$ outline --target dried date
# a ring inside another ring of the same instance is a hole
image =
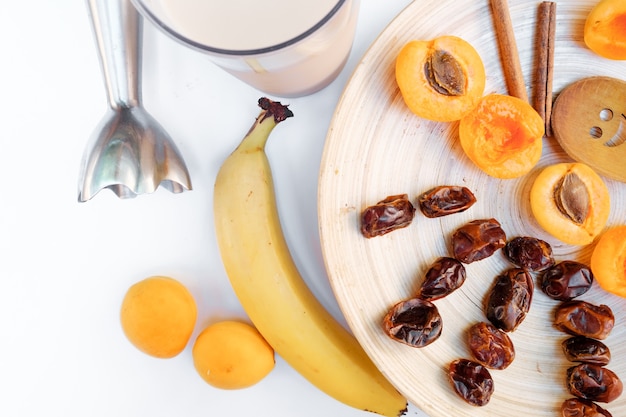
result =
[[[609,364],[611,357],[610,349],[605,344],[598,340],[582,336],[573,336],[563,341],[562,346],[565,356],[569,361],[576,362],[589,363],[603,366]]]
[[[460,287],[464,282],[466,278],[466,271],[464,265],[456,259],[448,257],[441,257],[434,262],[425,274],[425,278],[418,291],[417,297],[431,301],[445,297]]]
[[[561,417],[612,417],[612,414],[597,404],[591,401],[578,398],[571,398],[563,401],[561,408]]]
[[[476,197],[468,188],[460,186],[451,186],[447,185],[436,187],[422,194],[418,199],[420,209],[425,216],[431,218],[435,218],[465,211],[476,202]]]
[[[534,288],[534,283],[530,274],[527,270],[520,268],[512,268],[497,277],[487,297],[485,308],[485,313],[490,322],[496,327],[507,332],[514,331],[522,322],[530,310]]]
[[[601,340],[607,338],[614,326],[615,320],[612,310],[607,305],[595,305],[585,301],[579,300],[572,300],[561,303],[557,308],[555,312],[555,319],[554,323],[556,328],[572,335],[578,335]]]
[[[619,377],[612,371],[599,365],[589,364],[581,364],[576,366],[570,367],[567,371],[567,377],[566,384],[571,394],[579,398],[587,400],[607,403],[611,402],[620,396],[623,390],[623,385]]]
[[[554,265],[555,262],[550,244],[540,239],[526,236],[520,236],[514,238],[507,242],[503,249],[505,256],[515,265],[521,268],[525,268],[535,272],[544,270]]]
[[[370,238],[383,235],[403,227],[407,227],[413,220],[415,213],[415,208],[408,198],[407,194],[389,196],[372,206],[367,207],[361,214],[361,232],[366,238]]]
[[[480,322],[471,326],[468,332],[469,347],[475,359],[482,364],[489,368],[501,370],[507,368],[513,361],[515,357],[515,350],[511,339],[506,333],[489,323],[484,322]]]
[[[456,230],[452,236],[452,244],[454,257],[462,262],[467,264],[484,259],[490,256],[506,244],[506,235],[498,221],[494,219],[478,219],[470,222]]]
[[[449,364],[448,375],[450,380],[456,393],[465,401],[469,404],[476,406],[483,406],[488,403],[494,390],[494,382],[488,369],[483,365],[477,362],[466,359],[458,359]]]
[[[553,299],[561,301],[567,301],[584,294],[589,290],[593,282],[593,275],[591,269],[587,266],[581,263],[575,261],[565,260],[551,267],[544,272],[541,277],[541,287],[544,293]]]
[[[419,348],[427,346],[437,340],[441,334],[443,325],[441,316],[436,306],[431,302],[417,298],[413,298],[408,300],[402,301],[393,306],[384,317],[383,322],[384,331],[393,339],[410,346]]]

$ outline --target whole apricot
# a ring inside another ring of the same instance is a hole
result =
[[[608,189],[600,176],[588,166],[582,163],[560,163],[545,167],[535,179],[530,192],[530,204],[533,215],[542,228],[556,238],[567,244],[578,245],[585,245],[591,243],[601,232],[605,226],[610,212],[610,197]]]
[[[595,5],[587,17],[584,28],[584,42],[592,51],[601,56],[609,59],[618,60],[626,60],[626,2],[623,0],[602,0]]]
[[[541,157],[543,145],[542,141],[545,130],[543,120],[530,104],[523,100],[509,95],[490,94],[481,98],[475,107],[461,119],[459,127],[459,135],[460,143],[465,153],[474,164],[484,172],[493,177],[506,179],[519,177],[529,172],[537,163]]]
[[[194,328],[197,315],[197,308],[194,298],[185,286],[173,278],[161,276],[152,276],[136,283],[128,289],[122,303],[120,316],[122,328],[126,336],[133,345],[146,354],[159,358],[170,358],[179,354],[186,347]]]
[[[486,76],[483,62],[479,54],[470,43],[456,36],[443,36],[430,40],[416,40],[406,43],[397,56],[395,66],[395,77],[404,101],[413,113],[425,119],[442,122],[456,121],[474,107],[484,92]]]
[[[212,386],[223,389],[239,389],[248,387],[257,383],[270,373],[275,364],[274,352],[272,348],[255,327],[243,322],[227,320],[208,325],[198,336],[193,347],[192,354],[195,368],[201,377]]]
[[[590,266],[596,280],[604,290],[622,297],[626,297],[626,224],[609,229],[599,239],[593,251]]]

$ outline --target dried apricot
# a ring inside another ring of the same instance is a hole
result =
[[[487,174],[493,177],[505,179],[519,177],[529,172],[537,163],[541,157],[543,145],[542,141],[545,130],[543,121],[540,115],[525,101],[512,96],[496,94],[490,94],[481,98],[476,107],[464,116],[460,121],[459,132],[460,143],[465,153],[474,164]]]
[[[593,251],[591,259],[591,268],[596,280],[603,289],[622,297],[626,297],[626,225],[611,228],[601,236],[596,245]]]
[[[598,236],[605,226],[610,212],[610,197],[608,189],[601,177],[585,164],[581,163],[560,163],[546,167],[536,178],[531,188],[530,195],[530,204],[533,215],[542,228],[556,238],[567,244],[578,245],[585,245],[590,243]]]
[[[584,42],[592,51],[601,56],[609,59],[620,60],[626,60],[626,2],[623,0],[602,0],[596,4],[587,17],[584,28]]]
[[[484,92],[486,78],[484,65],[480,56],[473,46],[461,38],[454,36],[442,36],[431,40],[415,40],[408,43],[401,49],[397,57],[395,67],[395,77],[404,101],[412,112],[425,119],[443,122],[449,122],[458,120],[474,107]]]

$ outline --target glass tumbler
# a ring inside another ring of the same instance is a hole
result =
[[[304,96],[320,90],[332,82],[342,70],[348,58],[354,39],[360,0],[231,0],[227,2],[220,0],[132,0],[133,4],[144,17],[178,42],[208,55],[212,62],[242,81],[267,94],[284,97]]]

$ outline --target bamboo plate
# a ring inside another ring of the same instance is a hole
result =
[[[565,360],[559,343],[567,337],[552,327],[552,314],[557,303],[537,289],[529,316],[511,336],[518,356],[506,370],[492,371],[496,389],[489,404],[483,407],[470,407],[454,393],[446,375],[447,366],[454,358],[469,357],[464,331],[475,322],[485,319],[480,305],[495,276],[510,266],[500,252],[487,259],[467,266],[468,278],[460,290],[436,302],[445,324],[441,338],[426,348],[415,349],[391,340],[381,329],[381,319],[393,304],[414,294],[427,267],[438,257],[448,255],[451,232],[472,219],[493,217],[499,220],[508,236],[530,235],[550,242],[557,260],[574,259],[588,264],[592,248],[564,245],[542,231],[531,214],[528,201],[529,188],[542,166],[570,160],[553,139],[544,139],[544,153],[537,167],[528,175],[516,180],[498,180],[487,176],[473,166],[456,141],[458,123],[436,123],[423,120],[407,111],[394,80],[394,60],[400,48],[411,39],[429,39],[446,34],[458,35],[473,44],[483,59],[488,74],[486,92],[506,93],[488,1],[422,0],[411,3],[381,34],[358,65],[339,102],[327,136],[319,179],[319,223],[323,253],[331,285],[351,330],[380,369],[410,401],[432,417],[531,416],[558,416],[562,400],[571,397],[565,388],[565,370],[572,365]],[[359,232],[360,211],[389,195],[406,193],[414,200],[422,192],[442,184],[468,186],[479,201],[468,211],[438,219],[428,219],[418,211],[411,226],[374,239],[365,239]],[[566,0],[557,5],[554,94],[573,81],[590,75],[625,76],[626,63],[601,59],[586,49],[582,41],[583,22],[596,0]],[[616,327],[605,342],[614,355],[609,367],[626,383],[626,300],[604,293],[596,284],[580,299],[610,305],[616,316]],[[532,84],[537,1],[510,0],[509,5],[527,86]],[[609,226],[626,222],[626,184],[606,180],[612,199]],[[626,416],[626,394],[604,407],[616,416]]]

